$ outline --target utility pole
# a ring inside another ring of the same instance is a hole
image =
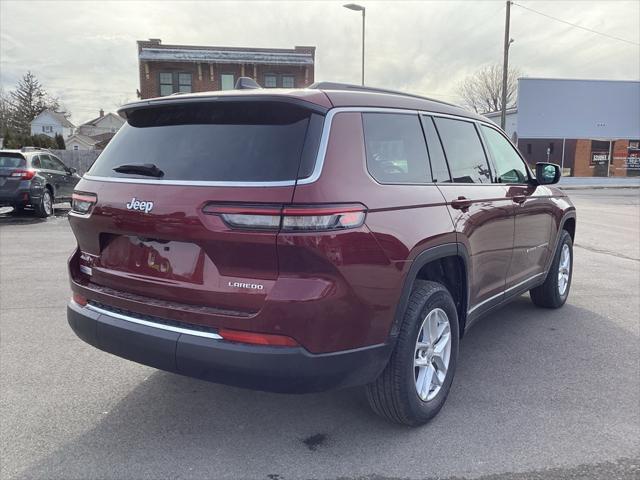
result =
[[[504,44],[504,48],[502,89],[501,122],[501,128],[504,130],[506,124],[507,94],[508,70],[508,62],[509,48],[511,41],[509,32],[510,26],[510,12],[511,0],[506,0],[506,7],[505,29]]]
[[[361,83],[363,87],[365,84],[365,8],[363,8],[362,11],[362,54],[361,77]]]

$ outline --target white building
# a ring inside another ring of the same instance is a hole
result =
[[[45,110],[34,118],[31,123],[31,135],[41,135],[43,134],[54,138],[56,134],[60,134],[65,138],[73,134],[75,127],[64,115],[63,113],[56,112],[49,110]]]
[[[100,140],[84,135],[76,133],[65,139],[65,145],[67,150],[95,150],[100,142]]]
[[[98,135],[117,132],[125,122],[123,118],[116,114],[112,113],[108,113],[105,115],[104,110],[101,109],[98,117],[84,123],[78,127],[77,132],[82,135],[93,137]]]
[[[517,120],[518,108],[510,108],[506,110],[505,126],[504,131],[514,143],[517,143]],[[494,123],[499,126],[501,122],[501,111],[484,114],[484,116],[490,119]]]

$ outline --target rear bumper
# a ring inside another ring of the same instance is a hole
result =
[[[311,354],[302,347],[279,347],[257,346],[236,343],[135,323],[70,302],[67,309],[68,321],[75,333],[84,341],[102,350],[152,367],[218,383],[259,390],[286,393],[305,393],[365,384],[374,380],[381,372],[387,363],[392,348],[389,344],[376,345],[357,349],[324,354]]]

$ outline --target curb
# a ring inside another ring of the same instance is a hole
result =
[[[558,186],[559,189],[564,190],[583,190],[604,189],[640,189],[640,185],[594,185],[592,186],[583,185],[579,186]]]

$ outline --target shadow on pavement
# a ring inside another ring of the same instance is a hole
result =
[[[4,207],[0,208],[0,226],[7,225],[23,225],[38,224],[46,222],[48,220],[67,217],[70,208],[70,204],[55,204],[54,213],[51,217],[45,219],[37,217],[34,211],[28,209],[18,212],[9,207]]]
[[[479,323],[463,338],[458,370],[453,389],[441,414],[425,428],[413,429],[389,424],[369,412],[361,388],[302,396],[279,395],[225,387],[157,371],[129,393],[95,427],[21,473],[21,478],[246,478],[327,478],[378,474],[392,477],[462,475],[481,465],[479,473],[512,470],[535,470],[551,464],[556,451],[563,451],[562,462],[569,464],[602,462],[601,442],[624,443],[623,417],[638,405],[620,403],[637,397],[632,393],[638,384],[624,380],[638,378],[633,362],[620,363],[608,348],[601,348],[603,339],[624,356],[634,351],[637,340],[603,316],[568,304],[561,310],[539,310],[523,297]],[[423,459],[402,459],[417,443],[425,445]],[[520,452],[526,447],[528,460],[535,456],[538,465],[520,463]],[[594,406],[594,392],[617,392],[600,396]]]

